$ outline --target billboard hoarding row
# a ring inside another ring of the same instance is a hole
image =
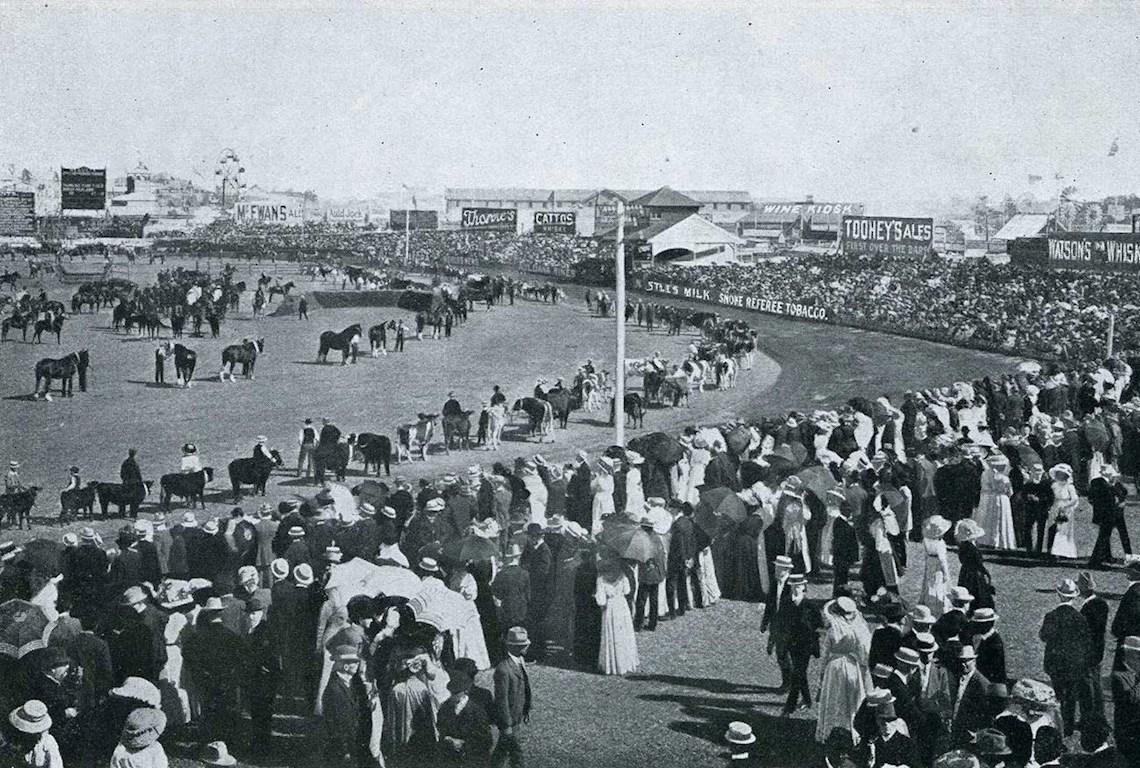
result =
[[[535,211],[534,216],[534,226],[533,231],[537,234],[576,234],[577,225],[576,212],[552,211]]]
[[[31,192],[6,192],[0,194],[0,235],[9,236],[27,236],[34,235],[36,231],[35,218],[35,194]]]
[[[1114,233],[1057,233],[1048,237],[1046,241],[1046,252],[1047,264],[1052,267],[1061,268],[1140,272],[1140,234]]]
[[[61,168],[60,180],[61,188],[61,209],[66,210],[102,210],[106,208],[106,169],[95,169],[84,167],[77,168]]]
[[[415,210],[393,209],[389,211],[389,226],[390,230],[404,231],[406,225],[409,230],[433,230],[438,229],[438,213],[433,210]]]
[[[511,208],[465,208],[462,211],[460,224],[463,229],[490,231],[508,231],[513,232],[517,231],[517,209]]]
[[[651,293],[698,301],[721,306],[749,310],[773,315],[824,322],[828,322],[828,313],[825,307],[776,297],[750,295],[729,291],[634,278],[633,283],[634,288]]]
[[[304,211],[300,205],[282,201],[264,201],[260,202],[240,201],[235,204],[233,214],[235,222],[239,224],[258,225],[299,225],[304,223]]]
[[[864,254],[909,256],[922,257],[930,254],[933,246],[934,227],[932,218],[917,218],[849,215],[843,217],[840,234],[844,254],[860,255]]]

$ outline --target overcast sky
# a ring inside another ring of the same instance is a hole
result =
[[[87,163],[121,174],[142,159],[153,169],[211,174],[220,150],[231,146],[243,157],[251,183],[314,189],[323,196],[370,195],[408,183],[416,186],[655,187],[746,189],[761,197],[903,204],[935,195],[1022,192],[1030,174],[1046,177],[1036,188],[1047,193],[1056,173],[1087,194],[1140,191],[1139,25],[1135,5],[1079,3],[787,3],[522,3],[286,4],[261,2],[62,5],[50,2],[0,4],[0,162],[38,168]]]

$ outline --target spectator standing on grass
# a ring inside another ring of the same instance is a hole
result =
[[[298,320],[303,319],[308,320],[308,303],[306,298],[302,293],[299,298],[298,307]]]
[[[1061,604],[1046,614],[1039,635],[1045,646],[1043,668],[1049,676],[1060,703],[1066,737],[1073,732],[1076,721],[1076,711],[1079,700],[1082,718],[1090,716],[1091,694],[1087,685],[1087,677],[1090,666],[1092,640],[1088,622],[1074,604],[1080,591],[1072,579],[1063,579],[1058,583],[1056,591]]]
[[[155,348],[154,379],[154,384],[165,384],[165,365],[167,353],[167,345],[164,342]]]
[[[1093,512],[1092,523],[1098,527],[1098,535],[1090,558],[1088,567],[1092,569],[1102,568],[1106,562],[1111,560],[1111,538],[1114,530],[1119,534],[1121,545],[1125,556],[1132,555],[1132,550],[1124,512],[1124,504],[1128,493],[1115,468],[1110,464],[1103,464],[1099,477],[1092,479],[1089,484],[1088,497]]]

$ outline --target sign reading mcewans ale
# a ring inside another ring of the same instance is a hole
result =
[[[745,309],[775,315],[826,322],[828,318],[826,308],[815,305],[767,297],[759,297],[707,288],[701,288],[638,278],[633,281],[635,288],[651,293],[667,295],[729,307]]]
[[[847,254],[871,254],[921,256],[928,255],[933,245],[933,219],[866,216],[843,216],[841,232],[843,251]]]
[[[517,231],[517,210],[509,208],[463,208],[461,218],[461,228],[468,229],[510,231]]]
[[[535,211],[534,216],[534,232],[540,234],[544,233],[551,234],[576,234],[576,214],[572,212],[544,211]]]
[[[299,224],[303,223],[303,211],[301,207],[289,203],[277,201],[267,202],[239,202],[234,205],[234,221],[243,224],[265,224],[284,225]]]
[[[1110,269],[1122,271],[1140,271],[1140,235],[1134,234],[1099,233],[1067,233],[1050,236],[1047,240],[1048,261],[1050,266],[1066,268],[1093,269]]]

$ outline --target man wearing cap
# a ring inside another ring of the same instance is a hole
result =
[[[1111,560],[1111,538],[1114,530],[1118,533],[1125,556],[1131,555],[1132,551],[1124,513],[1124,506],[1128,493],[1114,466],[1105,462],[1099,476],[1090,481],[1088,489],[1088,498],[1092,508],[1092,523],[1098,527],[1098,535],[1091,554],[1088,567],[1092,569],[1103,568],[1106,561]]]
[[[876,726],[869,748],[873,756],[873,764],[877,766],[890,765],[915,766],[920,765],[918,752],[908,724],[898,708],[899,702],[889,689],[875,689],[867,695],[873,707]]]
[[[972,640],[977,654],[977,668],[987,679],[994,683],[1007,683],[1006,660],[1004,641],[996,629],[997,614],[990,608],[980,608],[973,613],[971,620],[974,633]]]
[[[549,547],[545,541],[545,533],[541,524],[529,523],[526,529],[526,543],[520,559],[520,566],[528,571],[531,591],[528,607],[528,619],[526,624],[532,640],[536,644],[535,653],[541,653],[544,649],[541,640],[542,636],[541,632],[549,602],[549,583],[553,557]]]
[[[1121,659],[1120,667],[1113,671],[1111,678],[1111,687],[1114,704],[1114,735],[1117,749],[1121,755],[1125,757],[1129,766],[1140,765],[1140,636],[1128,636],[1121,639],[1119,647]]]
[[[1092,640],[1087,621],[1074,604],[1080,591],[1072,579],[1062,579],[1057,585],[1056,590],[1060,604],[1046,614],[1038,636],[1045,646],[1043,668],[1050,678],[1060,704],[1066,737],[1074,731],[1077,704],[1079,698],[1082,717],[1090,715],[1091,693],[1086,683],[1090,667]]]
[[[491,585],[498,616],[499,626],[508,628],[525,624],[528,614],[531,591],[530,573],[519,564],[523,549],[515,543],[510,545],[504,556],[503,566],[496,575]],[[489,649],[501,653],[501,649]]]
[[[355,646],[344,644],[332,650],[333,672],[322,696],[322,728],[325,746],[324,753],[329,765],[351,767],[368,765],[370,760],[369,749],[371,722],[369,698],[359,672],[361,659]]]
[[[531,643],[526,629],[517,625],[508,630],[505,641],[508,656],[496,665],[494,672],[495,721],[500,733],[492,758],[492,765],[497,768],[509,762],[512,768],[519,768],[523,765],[524,725],[529,722],[532,705],[532,693],[524,658]]]

